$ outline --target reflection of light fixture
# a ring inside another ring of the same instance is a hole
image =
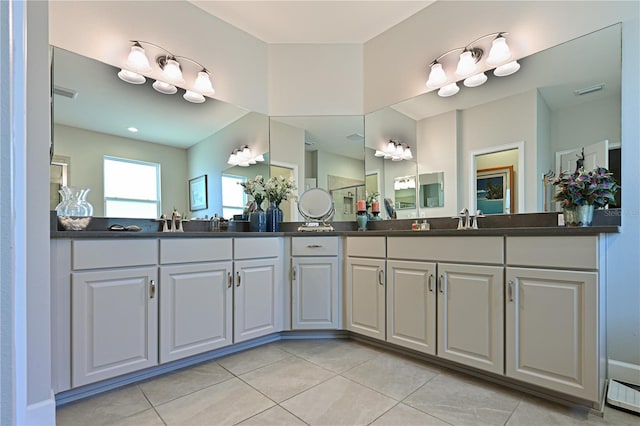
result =
[[[452,49],[438,56],[430,65],[430,71],[426,86],[430,89],[438,89],[438,95],[442,97],[452,96],[458,93],[457,77],[465,77],[464,83],[465,87],[477,87],[486,82],[488,78],[480,68],[489,68],[497,67],[493,74],[499,77],[510,75],[519,70],[520,66],[516,61],[507,62],[513,57],[506,40],[504,31],[485,35],[473,41],[464,47]],[[453,52],[461,52],[455,71],[455,77],[448,77],[443,67],[442,59]],[[495,36],[488,55],[483,65],[479,64],[485,54],[483,49],[474,45],[484,39]]]
[[[156,80],[153,84],[153,88],[162,94],[173,94],[177,92],[177,85],[185,90],[183,98],[191,103],[201,103],[205,101],[205,95],[213,95],[215,91],[212,85],[209,71],[201,64],[187,57],[177,56],[160,46],[153,43],[133,40],[133,44],[123,68],[118,73],[118,77],[124,81],[134,84],[143,84],[146,80],[144,74],[149,74],[152,69],[142,44],[148,45],[160,51],[160,55],[156,56],[155,63],[161,69],[160,76],[161,80]],[[198,71],[191,85],[186,83],[183,68],[185,62],[195,65]]]
[[[250,165],[265,161],[263,154],[254,155],[248,145],[244,145],[238,149],[234,149],[232,153],[231,153],[227,162],[229,165],[236,166],[247,167]]]
[[[414,177],[404,177],[400,178],[396,178],[394,182],[394,190],[415,189],[416,187],[416,182]]]
[[[398,141],[393,140],[389,140],[384,150],[376,150],[374,156],[378,157],[382,157],[385,159],[390,159],[393,161],[409,160],[413,158],[411,150],[409,146]]]

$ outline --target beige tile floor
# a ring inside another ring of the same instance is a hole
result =
[[[60,407],[57,411],[58,425],[241,425],[418,425],[627,425],[640,426],[640,417],[607,407],[603,418],[572,409],[409,358],[350,340],[285,340],[249,350]]]

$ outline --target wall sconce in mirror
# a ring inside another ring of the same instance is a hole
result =
[[[409,160],[414,159],[410,147],[407,145],[395,140],[389,140],[387,146],[382,150],[376,150],[374,155],[377,157],[382,157],[385,159],[390,159],[393,161]]]
[[[394,190],[413,189],[417,188],[416,187],[416,182],[414,177],[405,177],[401,178],[396,178],[394,182]]]
[[[460,89],[457,83],[458,79],[464,78],[463,84],[467,87],[476,87],[485,83],[488,78],[484,71],[495,67],[494,75],[500,77],[511,75],[519,70],[520,65],[516,60],[510,61],[512,54],[505,37],[508,33],[504,32],[498,32],[485,35],[476,39],[464,47],[454,48],[442,54],[430,63],[430,71],[426,86],[431,89],[438,89],[438,95],[442,97],[454,96]],[[443,58],[455,52],[461,52],[455,69],[454,76],[449,77],[443,67]],[[480,42],[494,36],[490,50],[482,67],[480,63],[486,50],[479,46]]]
[[[238,149],[234,149],[232,153],[231,153],[227,162],[229,165],[236,166],[247,167],[250,165],[256,164],[258,162],[264,162],[265,160],[263,154],[255,155],[247,144]]]
[[[145,75],[153,72],[143,44],[160,51],[155,58],[155,63],[161,70],[161,79],[157,79],[152,85],[155,90],[164,94],[176,94],[178,85],[186,90],[182,98],[193,103],[205,103],[205,95],[212,96],[215,92],[210,77],[210,73],[201,63],[189,58],[175,55],[159,45],[149,42],[137,40],[131,40],[133,44],[123,68],[118,73],[119,79],[132,84],[143,84],[146,80]],[[186,61],[196,66],[193,72],[195,76],[188,85],[183,74],[183,65]],[[199,70],[195,74],[195,69]]]

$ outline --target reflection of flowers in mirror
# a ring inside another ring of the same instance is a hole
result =
[[[296,180],[291,177],[287,178],[283,176],[273,176],[266,182],[265,187],[266,196],[269,201],[279,204],[283,201],[291,198],[295,199],[295,195],[297,190]]]
[[[260,205],[267,195],[265,188],[266,183],[264,177],[258,174],[254,179],[247,179],[246,181],[238,183],[244,188],[244,192],[252,197],[257,204]]]
[[[555,201],[560,202],[562,207],[566,209],[570,209],[584,205],[592,205],[596,208],[601,208],[610,205],[615,205],[615,195],[620,187],[606,168],[601,167],[597,167],[590,171],[580,168],[573,173],[563,171],[560,176],[554,179],[553,185],[558,187],[558,190],[554,197]]]

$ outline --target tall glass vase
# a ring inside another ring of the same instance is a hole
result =
[[[261,204],[257,202],[257,207],[255,211],[251,212],[249,220],[250,221],[249,226],[251,232],[267,232],[267,216],[266,212],[262,209]]]
[[[270,203],[266,213],[267,219],[267,232],[279,232],[279,224],[283,219],[283,212],[280,208],[278,203],[274,201],[270,201]]]

